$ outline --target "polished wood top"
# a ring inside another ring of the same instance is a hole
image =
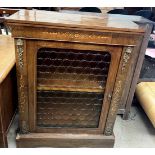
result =
[[[119,30],[124,31],[143,32],[145,31],[145,29],[134,22],[134,19],[131,19],[130,16],[118,15],[117,16],[113,15],[107,15],[109,14],[96,16],[89,14],[78,14],[72,13],[74,14],[69,13],[55,12],[50,11],[30,10],[20,10],[6,19],[7,23],[17,25],[34,26],[41,26],[39,27],[46,26],[46,27],[55,26],[61,28],[73,28],[86,29],[100,31],[104,30],[117,31]],[[137,18],[141,18],[139,17],[134,17],[138,20]]]
[[[15,9],[5,8],[0,8],[0,14],[10,14],[8,15],[13,14],[18,11],[19,11],[19,9]]]
[[[13,38],[10,37],[12,36],[0,35],[0,83],[3,82],[3,81],[10,71],[15,64],[15,53],[14,42]]]
[[[140,25],[141,24],[151,24],[155,25],[155,22],[152,21],[140,16],[132,15],[128,15],[112,14],[105,14],[101,13],[87,12],[76,11],[70,10],[60,10],[59,12],[65,13],[76,14],[90,15],[93,16],[101,16],[99,17],[109,16],[107,17],[111,19],[109,20],[122,20],[126,21],[127,19],[133,22],[135,22]]]

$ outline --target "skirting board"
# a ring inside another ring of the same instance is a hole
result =
[[[28,148],[45,147],[64,148],[77,148],[81,147],[86,148],[112,148],[114,145],[114,139],[115,141],[114,135],[109,136],[101,135],[75,134],[65,134],[41,133],[29,133],[27,134],[17,134],[16,141],[17,147],[20,148]]]

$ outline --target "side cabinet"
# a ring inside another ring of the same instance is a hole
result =
[[[17,85],[16,75],[15,58],[14,39],[9,36],[4,35],[0,35],[0,149],[3,148],[7,148],[8,146],[8,144],[7,135],[13,120],[16,113],[17,107]]]
[[[132,69],[139,52],[140,46],[144,35],[145,29],[136,29],[135,25],[128,29],[113,28],[103,24],[100,18],[95,17],[95,21],[100,25],[97,26],[89,25],[88,21],[94,20],[94,17],[85,18],[85,16],[59,13],[49,13],[49,17],[57,16],[58,24],[53,18],[46,23],[43,18],[47,13],[40,11],[23,11],[23,10],[6,20],[12,31],[12,34],[15,39],[18,84],[19,104],[19,132],[17,135],[17,147],[106,147],[113,147],[114,143],[114,139],[113,128],[117,113],[121,103],[121,100],[125,92],[127,83],[131,82],[132,74],[130,75]],[[75,19],[74,18],[79,20],[79,24]],[[128,22],[132,25],[132,21]]]

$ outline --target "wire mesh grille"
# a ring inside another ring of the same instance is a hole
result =
[[[103,102],[104,92],[110,64],[111,56],[109,52],[82,51],[66,49],[57,49],[43,48],[38,51],[37,58],[37,121],[37,125],[43,127],[61,127],[84,128],[97,128],[98,126],[100,116]]]
[[[105,85],[108,73],[110,61],[111,58],[109,53],[107,52],[97,52],[89,51],[85,52],[73,50],[49,49],[40,49],[38,52],[38,57],[37,62],[38,60],[37,69],[37,74],[38,86],[43,86],[47,87],[60,88],[84,89],[93,89],[97,90],[97,89],[102,91],[105,87]]]
[[[37,98],[38,102],[37,117],[38,126],[43,127],[62,127],[83,128],[96,128],[98,127],[99,119],[101,111],[103,100],[103,94],[99,93],[100,94],[94,93],[89,93],[83,92],[85,93],[77,92],[73,92],[53,91],[38,91]]]

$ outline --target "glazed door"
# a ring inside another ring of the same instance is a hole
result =
[[[27,58],[28,66],[29,100],[29,120],[30,132],[46,132],[69,133],[91,133],[96,134],[103,133],[105,123],[111,99],[116,76],[121,54],[122,48],[102,45],[95,45],[87,44],[71,43],[48,41],[27,41]]]

